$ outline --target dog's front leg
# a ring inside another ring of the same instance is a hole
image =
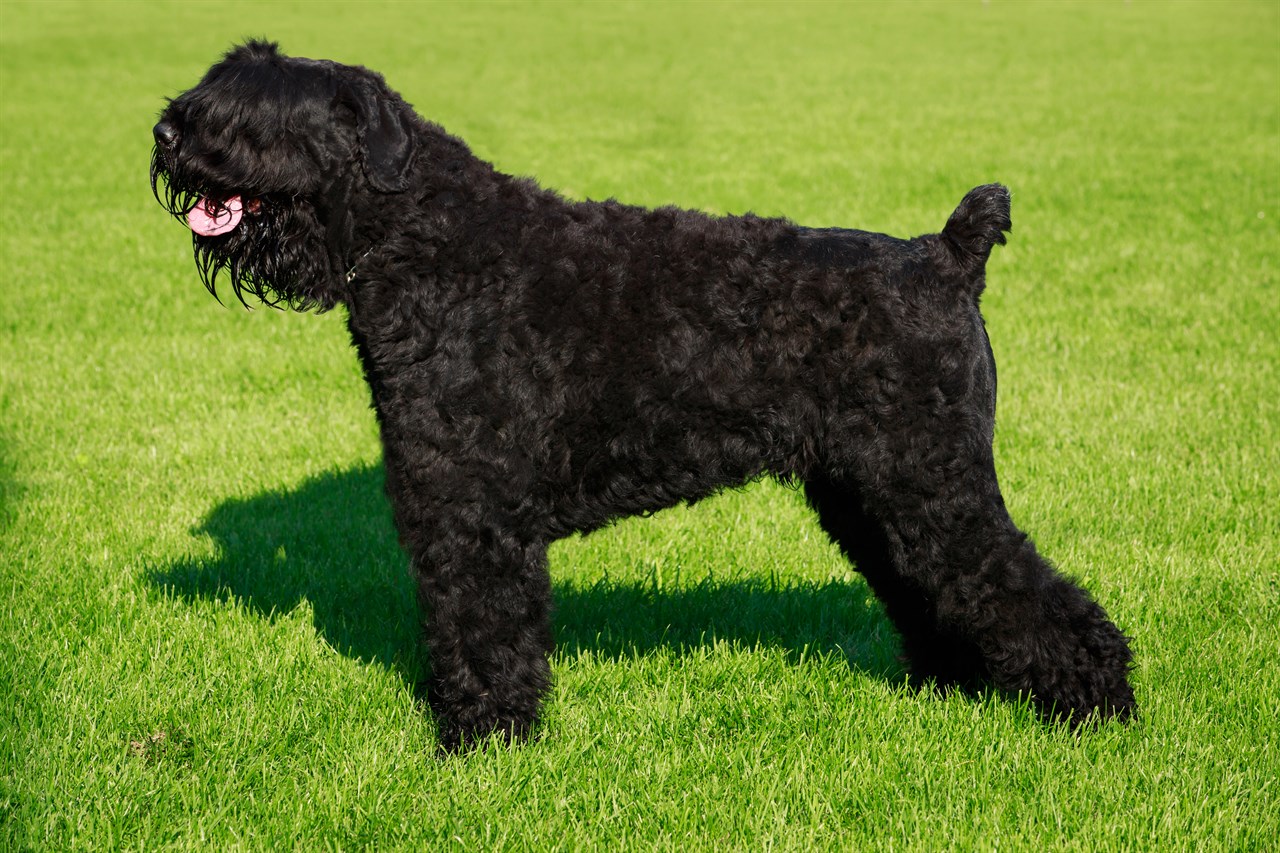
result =
[[[552,647],[550,620],[551,594],[545,544],[522,542],[507,531],[479,528],[459,522],[441,526],[437,517],[432,537],[413,557],[432,668],[429,701],[438,720],[442,748],[452,751],[474,744],[492,733],[510,739],[526,739],[533,728],[542,697],[550,683],[548,656]]]

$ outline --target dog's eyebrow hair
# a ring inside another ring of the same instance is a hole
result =
[[[803,227],[788,220],[568,199],[532,180],[505,175],[439,126],[420,117],[374,70],[285,56],[273,42],[254,40],[234,48],[191,90],[168,102],[155,129],[150,175],[155,198],[191,230],[200,277],[215,296],[220,281],[269,305],[302,310],[343,307],[381,431],[387,495],[417,583],[432,673],[431,699],[445,749],[463,748],[487,737],[528,738],[550,685],[551,589],[547,552],[552,542],[769,477],[800,487],[824,531],[885,604],[917,682],[962,689],[983,685],[1028,696],[1042,716],[1070,724],[1135,715],[1128,640],[1087,592],[1056,569],[1012,521],[1003,500],[992,455],[997,371],[979,307],[994,249],[1012,228],[1010,191],[994,182],[969,189],[939,231],[910,239],[848,229]]]

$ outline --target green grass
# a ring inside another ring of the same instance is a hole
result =
[[[0,17],[0,848],[898,849],[1260,850],[1280,838],[1280,403],[1280,8],[1272,3],[683,6],[3,3]],[[262,33],[294,52],[375,66],[415,105],[507,171],[532,175],[575,196],[767,214],[907,234],[937,230],[967,188],[998,179],[1014,189],[1014,234],[991,260],[985,310],[1001,370],[997,460],[1012,513],[1057,563],[1086,583],[1134,640],[1141,721],[1076,737],[1039,725],[1028,708],[994,698],[940,698],[906,689],[896,637],[863,583],[824,540],[795,492],[767,483],[557,545],[552,566],[559,601],[554,691],[538,743],[439,760],[433,724],[413,698],[422,670],[409,582],[381,494],[377,432],[341,317],[223,310],[198,285],[186,234],[151,200],[146,180],[150,129],[163,98],[191,85],[231,40]]]

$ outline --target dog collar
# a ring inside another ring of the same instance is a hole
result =
[[[356,277],[356,271],[359,265],[376,249],[381,247],[386,241],[385,240],[375,244],[363,253],[351,266],[345,276],[346,283],[350,284]]]

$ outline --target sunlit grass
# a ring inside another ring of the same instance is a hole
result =
[[[547,6],[310,4],[5,4],[0,23],[0,847],[19,849],[400,847],[490,849],[1266,849],[1280,834],[1280,657],[1280,472],[1278,240],[1280,236],[1280,13],[1273,4],[1068,4]],[[1061,567],[1083,580],[1134,640],[1140,721],[1072,738],[1002,698],[939,697],[906,687],[897,638],[861,579],[824,540],[798,494],[770,482],[556,545],[551,559],[558,600],[556,686],[536,743],[440,761],[432,722],[415,701],[423,669],[411,588],[382,495],[376,427],[341,318],[220,309],[198,285],[186,235],[151,199],[146,178],[150,129],[164,97],[190,85],[232,40],[265,33],[291,52],[369,64],[411,101],[507,171],[532,175],[575,196],[768,214],[910,235],[935,230],[970,186],[997,179],[1014,189],[1013,235],[992,257],[984,306],[1001,371],[997,463],[1013,514]]]

